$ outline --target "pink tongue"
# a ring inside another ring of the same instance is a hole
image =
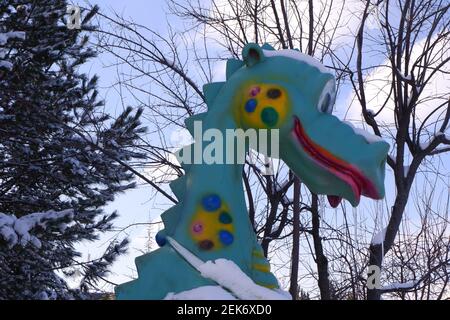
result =
[[[332,195],[327,195],[328,201],[331,207],[336,208],[340,203],[342,199],[341,197]]]

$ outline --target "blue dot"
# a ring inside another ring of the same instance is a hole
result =
[[[202,199],[202,204],[205,210],[210,211],[214,211],[220,208],[221,206],[221,200],[219,196],[214,194],[206,196]]]
[[[155,239],[158,245],[161,247],[165,245],[167,241],[164,232],[161,231],[156,234]]]
[[[233,243],[234,239],[234,238],[233,234],[225,230],[221,230],[219,233],[219,238],[221,242],[225,245],[229,245]]]
[[[246,102],[245,106],[245,110],[248,112],[254,112],[254,111],[256,108],[257,104],[257,100],[255,99],[250,99]]]

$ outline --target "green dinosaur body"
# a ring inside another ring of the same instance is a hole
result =
[[[204,90],[209,112],[189,118],[186,123],[188,130],[194,134],[194,121],[200,121],[204,131],[215,128],[225,135],[226,129],[279,129],[280,145],[280,156],[288,165],[314,193],[328,195],[331,206],[337,206],[343,197],[356,206],[362,194],[378,200],[384,196],[384,167],[389,146],[386,142],[372,140],[355,133],[353,129],[330,114],[335,100],[335,85],[333,75],[316,61],[293,50],[276,51],[266,45],[262,47],[250,43],[243,49],[243,61],[231,60],[227,62],[227,81],[223,83],[213,83],[205,85]],[[269,288],[278,288],[278,282],[270,271],[270,267],[254,234],[247,212],[242,181],[242,164],[201,163],[197,164],[182,164],[186,174],[170,184],[179,203],[161,215],[166,229],[157,234],[157,241],[162,247],[155,251],[137,258],[136,262],[139,278],[116,287],[117,299],[162,299],[170,292],[180,292],[207,285],[215,285],[212,281],[204,278],[168,244],[165,237],[170,236],[203,261],[225,258],[233,261],[256,283]],[[196,141],[183,149],[179,156],[185,160],[208,147],[209,142]],[[248,151],[248,145],[242,149],[223,144],[221,152],[225,155],[244,153]],[[272,157],[272,150],[259,150]]]

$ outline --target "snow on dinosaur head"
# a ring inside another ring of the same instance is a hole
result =
[[[336,93],[335,79],[333,73],[312,57],[303,54],[296,50],[275,50],[267,44],[261,47],[256,44],[249,44],[244,47],[242,54],[244,60],[229,60],[227,64],[227,79],[226,86],[234,91],[233,113],[237,126],[244,129],[279,129],[280,145],[280,156],[308,187],[314,193],[327,195],[331,205],[336,207],[343,197],[355,206],[359,203],[361,195],[376,199],[384,198],[384,182],[385,164],[389,145],[378,137],[365,132],[341,121],[332,114]]]

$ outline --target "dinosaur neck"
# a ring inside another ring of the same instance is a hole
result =
[[[227,188],[233,190],[233,198],[227,200],[230,202],[240,198],[236,193],[243,193],[242,186],[242,175],[243,165],[247,152],[247,148],[240,146],[240,142],[235,133],[237,127],[234,119],[230,112],[231,106],[223,109],[223,112],[213,106],[207,114],[202,122],[198,122],[194,127],[194,136],[196,141],[194,144],[194,151],[196,154],[201,153],[202,159],[201,163],[194,165],[191,171],[193,181],[196,181],[192,187],[201,192],[208,192],[208,190],[221,190]],[[205,178],[214,183],[205,185]],[[200,140],[201,133],[203,134]],[[224,105],[224,103],[217,102]]]
[[[201,119],[202,125],[200,130],[199,122],[195,123],[193,127],[188,126],[196,141],[190,148],[194,156],[200,152],[204,160],[200,163],[185,166],[186,174],[183,180],[184,191],[183,196],[178,206],[181,213],[175,236],[180,242],[186,245],[199,254],[207,254],[209,258],[225,250],[237,251],[241,247],[249,246],[249,236],[253,234],[247,212],[242,181],[243,161],[226,161],[225,155],[229,155],[232,148],[235,155],[234,160],[245,159],[246,148],[237,147],[238,140],[235,135],[229,134],[236,126],[231,110],[231,106],[223,101],[217,101],[219,105],[211,107],[209,112],[203,115]],[[203,139],[199,138],[201,129],[203,129]]]

